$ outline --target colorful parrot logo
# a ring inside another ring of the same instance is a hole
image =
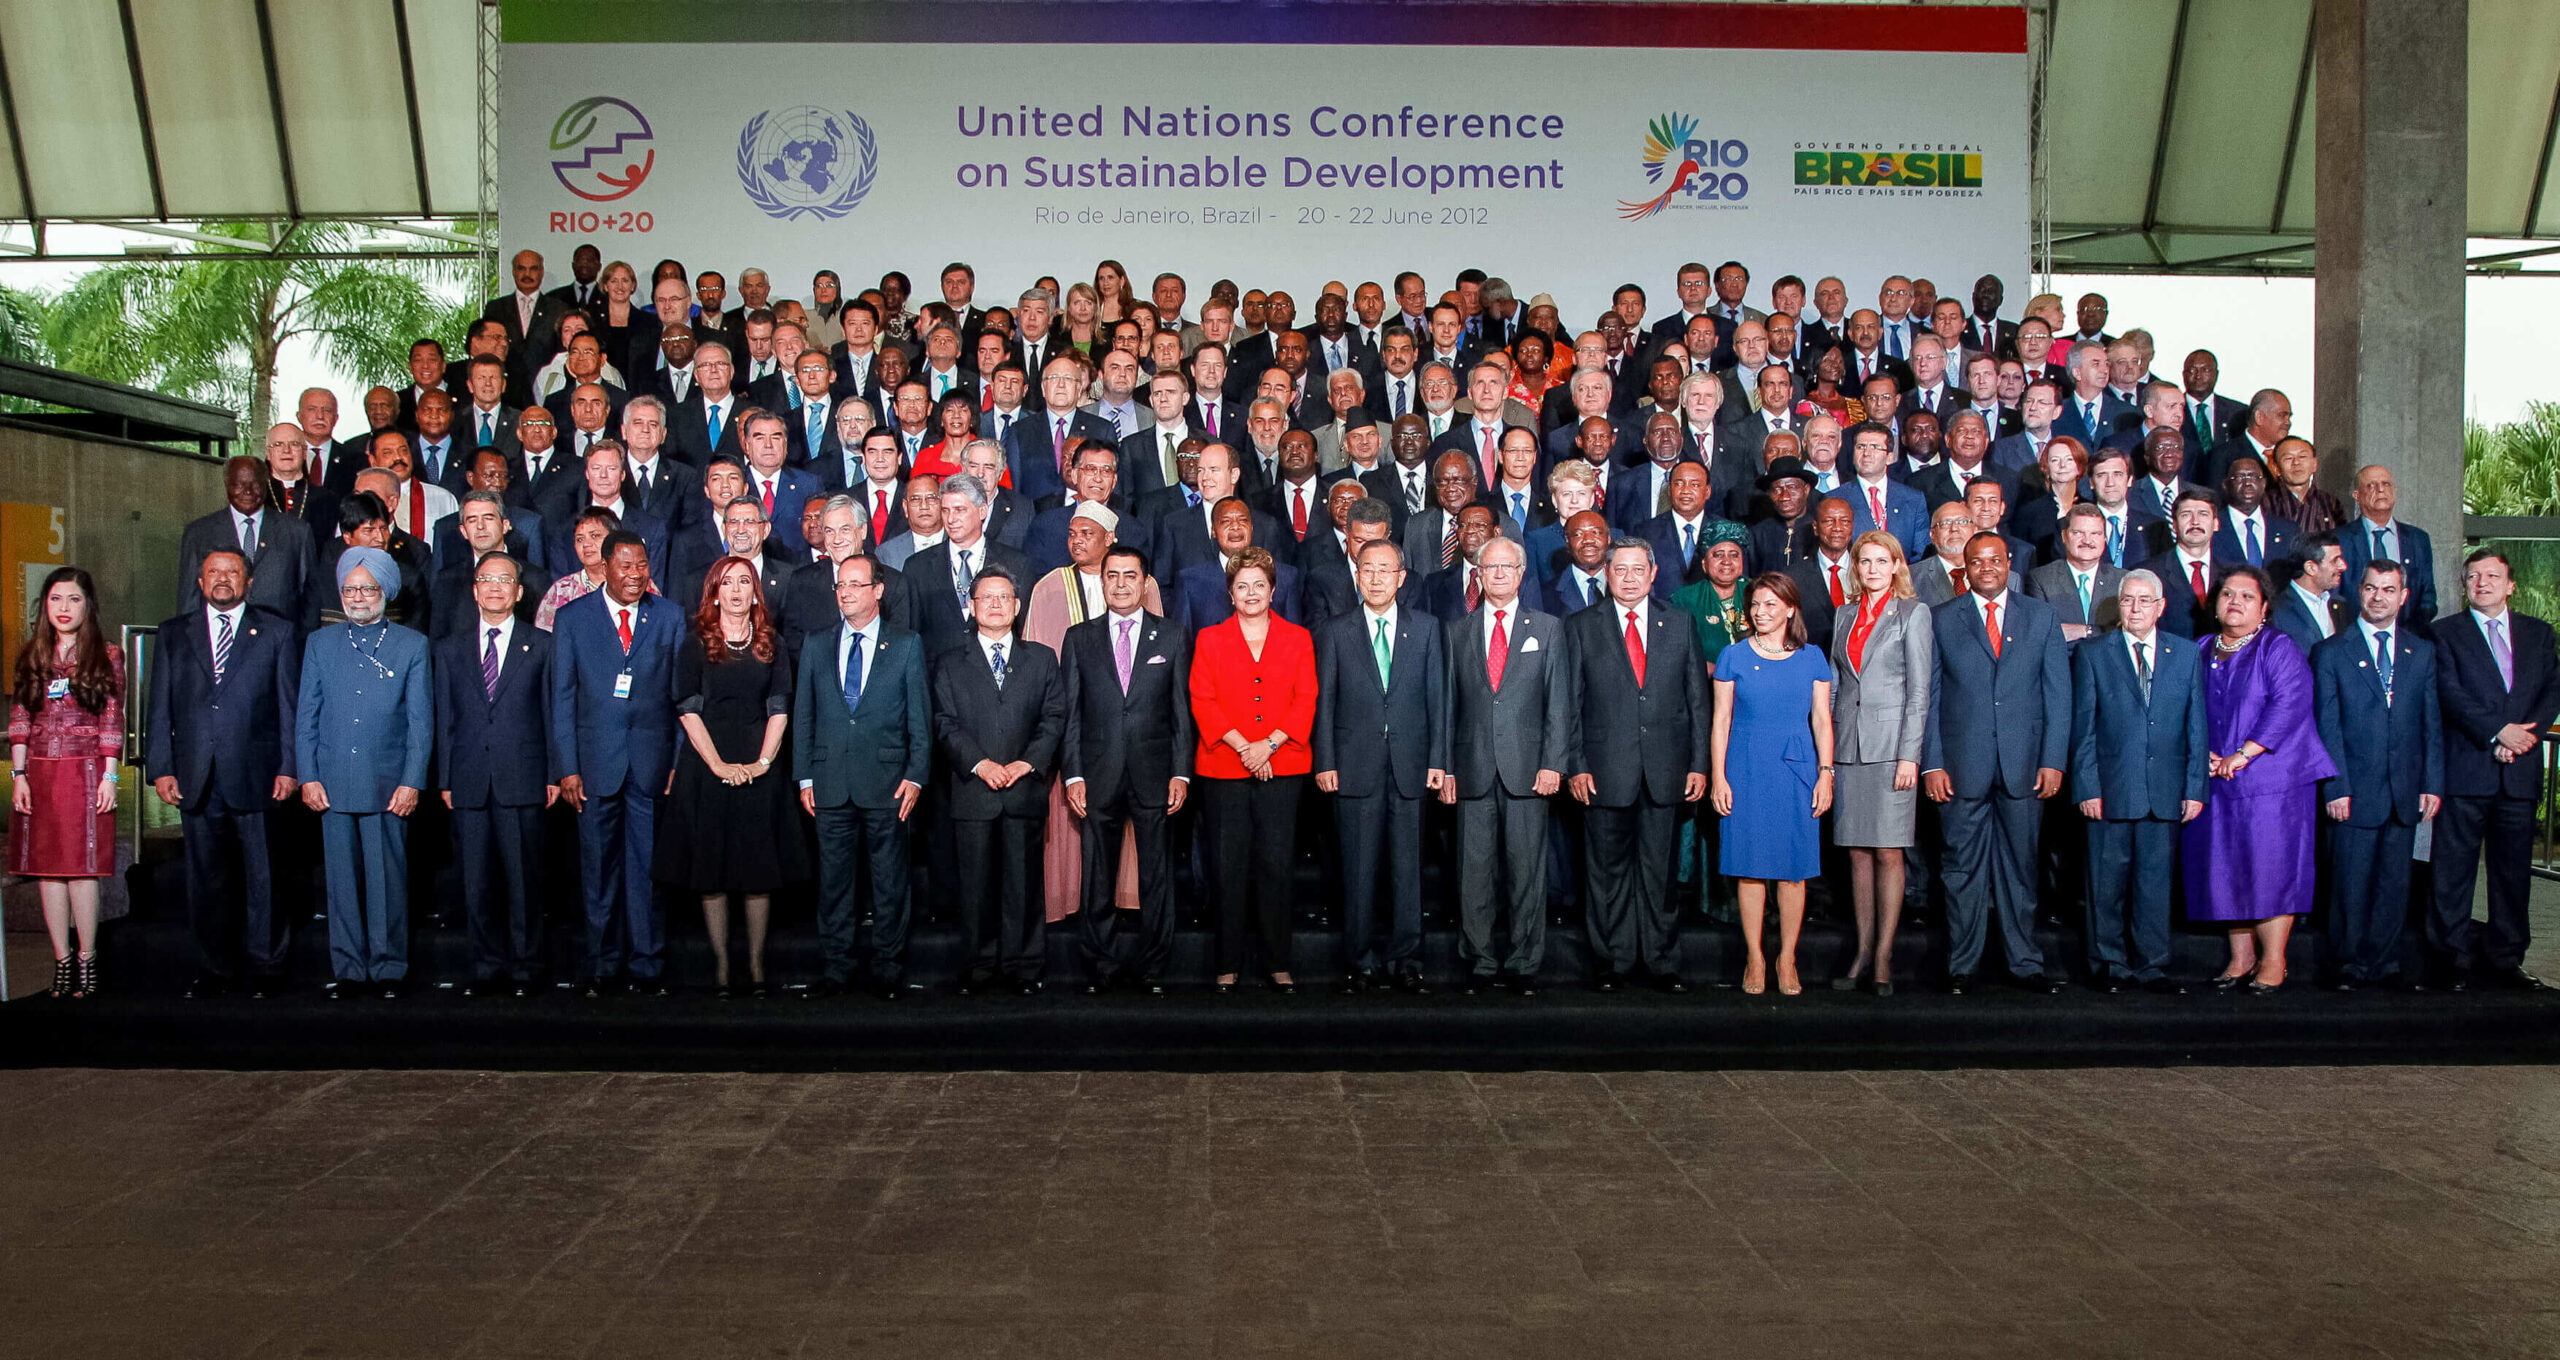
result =
[[[1643,148],[1642,162],[1648,181],[1660,183],[1667,169],[1671,171],[1670,182],[1658,196],[1643,202],[1619,201],[1620,215],[1623,220],[1640,220],[1656,214],[1666,207],[1671,198],[1680,193],[1700,167],[1699,162],[1681,155],[1696,131],[1697,119],[1686,115],[1667,114],[1658,117],[1649,125]]]

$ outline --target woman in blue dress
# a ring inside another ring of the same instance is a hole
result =
[[[1805,880],[1822,872],[1819,821],[1829,807],[1833,789],[1830,665],[1820,649],[1808,646],[1796,584],[1782,573],[1765,573],[1750,582],[1746,601],[1751,635],[1726,647],[1715,663],[1714,684],[1716,707],[1712,746],[1712,799],[1722,821],[1720,870],[1738,881],[1738,905],[1748,954],[1742,991],[1761,995],[1768,985],[1761,927],[1769,885],[1776,883],[1780,922],[1778,989],[1787,996],[1802,992],[1794,954],[1804,914]],[[1752,781],[1752,796],[1737,800],[1731,776],[1737,772]]]

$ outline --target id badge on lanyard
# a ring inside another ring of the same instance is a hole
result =
[[[631,696],[633,685],[633,676],[627,669],[617,674],[613,691],[613,697],[618,700],[626,700]]]

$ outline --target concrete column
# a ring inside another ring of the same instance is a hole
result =
[[[2315,427],[2322,453],[2322,480],[2344,497],[2357,467],[2371,463],[2392,468],[2399,491],[2398,515],[2433,536],[2440,609],[2459,599],[2462,513],[2468,16],[2466,0],[2317,0]]]

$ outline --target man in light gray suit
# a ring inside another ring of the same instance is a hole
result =
[[[1512,540],[1496,538],[1482,546],[1477,565],[1484,589],[1481,607],[1445,625],[1452,709],[1451,776],[1440,786],[1441,801],[1457,805],[1462,933],[1459,952],[1471,971],[1463,988],[1471,995],[1502,985],[1525,997],[1534,995],[1545,945],[1548,798],[1558,792],[1576,742],[1577,711],[1560,619],[1519,606],[1526,550]],[[1499,925],[1507,937],[1507,949],[1497,955],[1494,938]]]
[[[2117,599],[2125,571],[2106,562],[2107,523],[2104,511],[2092,502],[2079,502],[2068,513],[2060,535],[2063,559],[2035,568],[2027,576],[2027,593],[2053,605],[2067,644],[2075,644],[2090,633],[2118,627]]]

